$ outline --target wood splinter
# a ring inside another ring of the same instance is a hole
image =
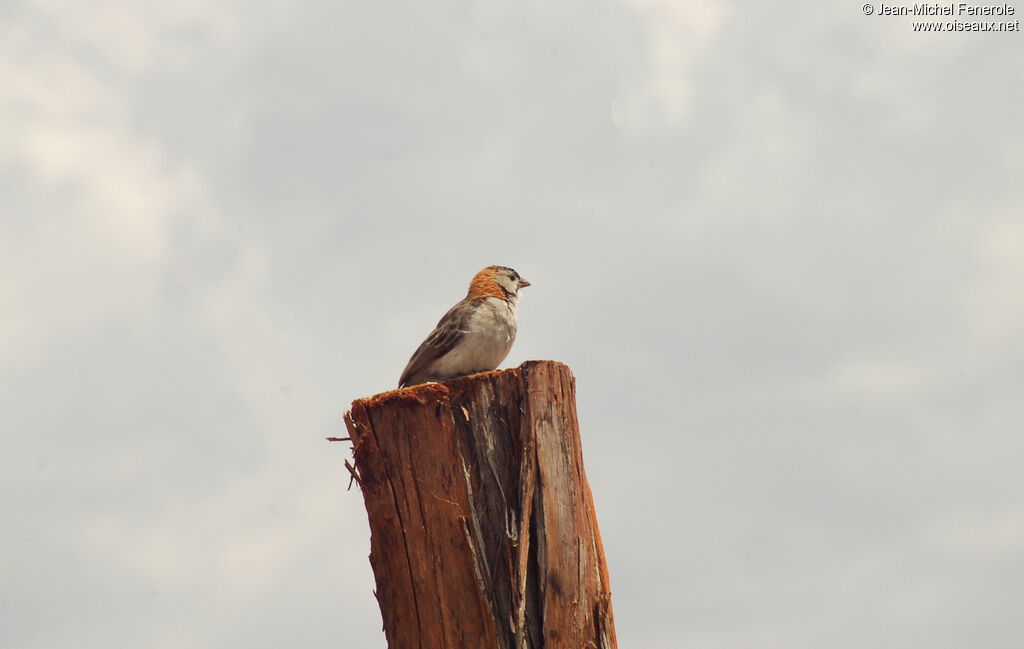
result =
[[[350,490],[354,481],[362,486],[362,482],[360,477],[355,467],[346,459],[344,463],[345,468],[349,471],[350,475],[350,481],[346,490]]]

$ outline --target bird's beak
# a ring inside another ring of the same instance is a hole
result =
[[[520,278],[520,288],[529,286],[532,284],[531,283],[523,278]]]

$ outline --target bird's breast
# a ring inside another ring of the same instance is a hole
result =
[[[488,297],[479,302],[473,315],[466,321],[460,341],[450,352],[438,360],[436,369],[446,374],[455,374],[496,369],[509,352],[515,338],[517,327],[517,317],[515,305],[501,299]]]

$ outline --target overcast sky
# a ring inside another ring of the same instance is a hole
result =
[[[531,359],[563,360],[575,373],[585,459],[606,547],[620,647],[655,649],[1024,647],[1024,255],[1024,36],[1012,33],[914,33],[911,17],[865,16],[860,2],[583,1],[543,2],[302,2],[5,0],[0,11],[0,646],[12,649],[385,647],[368,557],[369,535],[360,492],[346,490],[348,448],[323,437],[344,434],[342,415],[352,399],[391,389],[413,350],[484,265],[510,265],[532,282],[520,303],[520,334],[505,366]]]

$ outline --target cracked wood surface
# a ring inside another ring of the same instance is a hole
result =
[[[616,649],[607,569],[590,490],[584,471],[575,404],[575,381],[567,365],[550,361],[530,361],[515,369],[482,373],[441,383],[422,384],[354,401],[346,417],[371,530],[371,561],[389,649]]]

